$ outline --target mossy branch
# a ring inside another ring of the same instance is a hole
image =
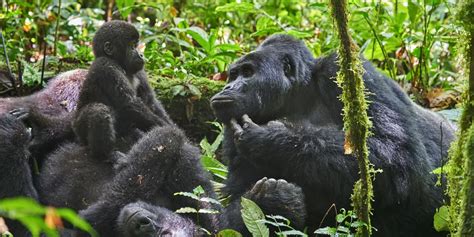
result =
[[[450,206],[449,210],[450,222],[450,231],[452,236],[474,236],[474,139],[474,127],[473,123],[474,113],[474,1],[470,0],[464,0],[459,3],[459,9],[457,17],[465,31],[460,34],[461,39],[459,44],[463,59],[464,67],[463,72],[465,78],[469,78],[468,87],[464,96],[464,104],[459,126],[458,138],[452,145],[449,154],[450,159],[448,165],[448,194],[450,197]]]
[[[369,134],[369,129],[371,125],[367,112],[368,106],[366,99],[364,83],[362,78],[363,70],[358,54],[358,48],[353,42],[348,30],[347,0],[330,0],[333,15],[341,43],[338,49],[340,69],[337,76],[337,81],[342,90],[341,99],[344,105],[343,110],[344,129],[346,134],[345,143],[345,152],[349,154],[354,154],[358,162],[360,175],[360,179],[355,183],[352,198],[353,207],[358,219],[366,224],[357,230],[357,236],[371,236],[371,224],[370,220],[371,208],[371,202],[373,198],[373,191],[371,173],[371,167],[368,157],[367,138]]]

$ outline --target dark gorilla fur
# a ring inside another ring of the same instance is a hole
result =
[[[198,202],[187,197],[173,196],[177,192],[190,192],[199,185],[203,187],[208,197],[215,198],[210,179],[200,164],[200,153],[198,149],[190,144],[182,132],[174,126],[167,126],[163,127],[157,127],[148,132],[134,145],[126,156],[126,163],[102,192],[103,194],[98,201],[85,210],[79,213],[98,231],[101,236],[144,236],[139,234],[135,235],[129,235],[134,232],[143,233],[148,232],[150,227],[146,225],[140,226],[132,225],[122,226],[123,220],[116,223],[121,211],[127,204],[140,201],[159,206],[166,209],[175,210],[182,207],[192,207],[198,209],[207,208],[219,210],[218,206]],[[217,219],[214,215],[206,214],[190,214],[189,216],[195,223],[212,232],[217,232]],[[182,222],[178,218],[166,223],[149,223],[155,225],[156,234],[161,225],[169,225],[174,228],[173,223]],[[193,228],[187,226],[174,226],[179,229],[168,229],[169,232],[177,231],[181,228]],[[146,215],[150,211],[146,208],[137,214]],[[190,222],[182,221],[183,225]]]
[[[40,164],[48,154],[56,149],[61,142],[65,140],[73,140],[73,134],[70,125],[72,112],[75,111],[79,95],[87,70],[79,69],[65,72],[58,75],[49,81],[46,87],[40,91],[28,96],[20,97],[0,98],[0,114],[10,113],[19,118],[23,119],[32,129],[32,139],[29,143],[29,152]]]
[[[224,157],[229,160],[229,174],[226,185],[226,191],[236,202],[258,180],[265,176],[283,179],[301,186],[305,194],[308,217],[306,225],[316,229],[330,205],[335,203],[337,208],[350,208],[350,196],[354,182],[358,179],[358,170],[355,157],[343,155],[344,134],[342,130],[342,104],[337,97],[342,93],[334,81],[338,68],[336,55],[314,59],[303,42],[286,35],[275,35],[266,40],[253,52],[246,55],[230,66],[228,83],[225,88],[211,99],[211,104],[219,120],[225,123]],[[436,114],[413,103],[397,84],[377,71],[370,62],[364,60],[364,81],[369,93],[369,115],[373,121],[372,135],[368,140],[371,161],[377,169],[381,169],[384,173],[377,174],[374,183],[375,198],[373,224],[378,230],[375,236],[440,236],[432,227],[434,210],[442,205],[443,193],[440,187],[435,186],[436,177],[430,172],[440,165],[453,138],[453,129],[449,123]],[[269,204],[264,212],[268,214],[276,212]],[[331,221],[332,217],[327,217],[325,221]]]
[[[31,172],[28,163],[28,155],[27,146],[30,136],[26,127],[21,121],[8,114],[2,114],[0,117],[0,199],[22,196],[38,199],[38,195],[33,185],[32,181]],[[28,236],[28,231],[20,223],[5,219],[6,223],[10,230],[10,232],[16,236]]]
[[[49,156],[41,170],[40,180],[39,184],[40,196],[43,203],[51,206],[72,208],[77,211],[87,208],[100,197],[106,184],[111,181],[115,173],[113,168],[119,161],[121,153],[113,150],[115,146],[115,134],[112,126],[113,122],[109,108],[101,104],[90,104],[83,109],[84,112],[74,121],[75,131],[79,141],[63,144],[59,149]]]
[[[123,21],[112,21],[106,23],[100,27],[93,39],[93,50],[96,58],[89,69],[89,73],[81,91],[78,104],[78,116],[86,111],[81,110],[90,103],[100,103],[109,107],[115,122],[114,127],[117,133],[118,142],[124,152],[145,132],[155,125],[173,124],[159,102],[155,99],[149,86],[146,81],[140,78],[147,78],[143,70],[144,62],[143,56],[138,52],[137,48],[139,37],[138,32],[133,25]]]
[[[198,231],[197,226],[188,218],[179,215],[173,212],[168,209],[157,206],[151,205],[147,203],[139,201],[140,202],[131,203],[125,206],[121,211],[118,220],[119,231],[123,237],[148,237],[171,236],[195,236]]]

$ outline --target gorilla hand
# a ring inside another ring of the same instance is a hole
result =
[[[306,208],[304,199],[304,195],[300,187],[281,179],[276,180],[272,178],[268,179],[266,177],[261,179],[253,186],[251,190],[244,194],[244,197],[251,199],[258,204],[265,214],[270,215],[279,215],[288,218],[291,222],[293,227],[298,228],[304,227],[306,216]],[[268,209],[273,212],[269,214]]]

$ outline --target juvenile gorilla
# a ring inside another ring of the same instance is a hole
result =
[[[144,60],[143,55],[137,50],[139,34],[133,25],[123,21],[112,21],[104,24],[96,33],[93,40],[93,51],[96,58],[90,68],[79,97],[78,108],[78,116],[86,111],[81,110],[89,104],[94,103],[103,104],[110,108],[112,116],[115,122],[113,126],[117,133],[117,141],[122,151],[126,151],[141,135],[155,125],[164,125],[172,123],[165,111],[153,95],[151,89],[144,78],[146,78],[144,71],[143,72]]]
[[[110,183],[101,191],[103,195],[95,203],[79,213],[98,231],[101,236],[159,236],[160,231],[171,232],[179,231],[179,228],[192,230],[197,230],[193,225],[177,226],[173,227],[175,222],[182,222],[174,217],[169,220],[153,221],[151,217],[149,222],[138,222],[138,225],[134,225],[129,222],[135,223],[136,219],[130,219],[149,215],[149,208],[138,208],[136,215],[129,215],[128,221],[124,221],[122,208],[130,203],[141,201],[160,207],[155,214],[161,213],[163,208],[173,210],[183,207],[192,207],[198,209],[209,209],[220,210],[219,206],[212,204],[197,201],[187,197],[175,196],[175,192],[190,192],[199,185],[204,188],[207,197],[215,198],[212,186],[207,173],[203,169],[200,163],[200,150],[191,145],[182,132],[174,126],[166,126],[162,127],[156,127],[146,134],[134,145],[126,156],[126,162]],[[218,230],[217,216],[209,214],[189,214],[189,218],[195,223],[214,233]],[[118,217],[122,209],[122,217]],[[192,223],[187,220],[182,223]]]
[[[337,97],[342,93],[334,81],[338,68],[336,55],[314,59],[303,42],[286,35],[276,35],[267,39],[254,51],[246,55],[230,66],[228,85],[211,99],[211,104],[218,119],[225,123],[223,148],[225,158],[229,159],[229,173],[225,190],[236,201],[258,180],[265,176],[284,179],[301,186],[305,195],[308,214],[306,225],[316,229],[330,205],[335,203],[337,208],[350,208],[350,196],[354,182],[359,178],[356,159],[343,153],[344,136],[342,118],[342,104]],[[432,227],[434,210],[442,204],[443,194],[441,188],[435,186],[436,177],[429,172],[441,165],[441,158],[446,156],[449,144],[453,139],[453,130],[449,123],[437,115],[414,104],[397,84],[377,71],[369,62],[364,61],[364,82],[370,94],[369,115],[373,121],[372,135],[368,140],[371,161],[377,169],[381,169],[384,173],[377,174],[374,185],[375,195],[373,226],[378,229],[375,236],[439,236]],[[270,204],[264,213],[278,212]],[[332,217],[326,217],[326,221],[331,221]]]
[[[28,157],[29,155],[26,147],[30,138],[30,134],[24,124],[19,120],[8,114],[2,114],[0,117],[0,199],[22,196],[38,199],[38,195],[33,185],[31,173],[28,163]],[[10,228],[10,232],[16,236],[28,236],[28,231],[19,223],[6,219],[6,225]]]

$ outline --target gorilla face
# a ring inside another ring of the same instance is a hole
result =
[[[158,236],[176,237],[195,236],[197,229],[193,222],[165,208],[151,205],[144,202],[137,202],[129,204],[122,209],[118,221],[118,225],[122,236],[127,237],[160,237]]]
[[[123,21],[111,21],[104,24],[96,33],[93,40],[93,50],[96,57],[104,56],[112,59],[119,63],[122,68],[129,74],[134,74],[142,69],[144,65],[144,57],[137,49],[139,37],[139,34],[135,27],[131,24]]]
[[[130,74],[134,74],[139,71],[143,69],[145,63],[143,54],[138,50],[138,39],[135,39],[129,42],[126,42],[125,57],[124,68],[126,72]]]
[[[217,118],[222,122],[227,122],[232,118],[239,118],[244,114],[248,114],[255,122],[265,122],[274,118],[283,112],[285,105],[285,100],[290,92],[294,75],[294,64],[292,64],[292,56],[284,52],[277,51],[272,48],[262,48],[246,55],[230,66],[228,83],[223,90],[211,98],[211,105]]]

